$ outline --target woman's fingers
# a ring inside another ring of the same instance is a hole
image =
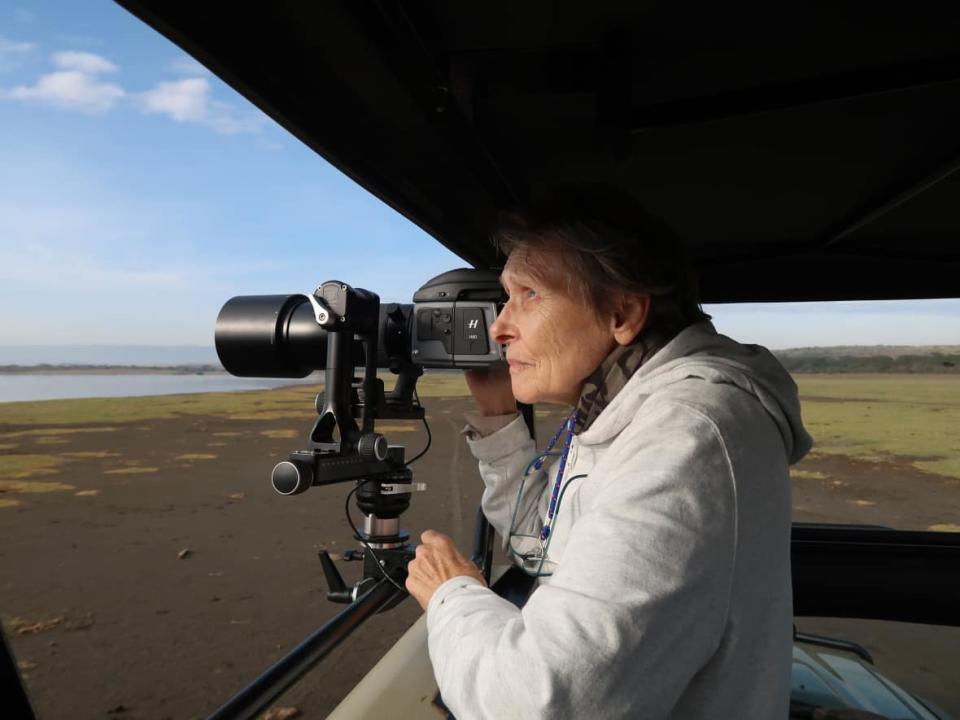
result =
[[[415,549],[415,558],[408,565],[407,590],[425,610],[433,594],[442,584],[453,577],[468,576],[483,580],[482,575],[473,563],[459,553],[450,537],[434,530],[425,530],[421,536],[422,544]]]
[[[469,389],[482,413],[488,415],[506,414],[515,410],[516,406],[516,401],[513,395],[511,380],[508,368],[505,366],[487,369],[465,370],[465,376]]]
[[[431,529],[426,529],[421,535],[421,542],[426,545],[430,545],[434,544],[443,545],[447,547],[454,547],[452,539],[447,535]]]

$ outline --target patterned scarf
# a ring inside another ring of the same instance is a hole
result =
[[[582,390],[577,410],[577,418],[573,434],[580,434],[589,428],[596,419],[628,382],[636,371],[672,339],[673,335],[659,334],[651,329],[641,333],[631,345],[616,347],[601,363],[587,379]]]

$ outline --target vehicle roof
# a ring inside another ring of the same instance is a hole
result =
[[[466,260],[479,266],[501,263],[487,237],[495,214],[558,180],[596,180],[620,185],[685,239],[700,270],[703,299],[710,302],[960,297],[960,132],[960,25],[951,4],[813,3],[732,7],[723,3],[580,2],[535,0],[470,2],[345,0],[317,3],[170,3],[163,0],[117,0],[125,7],[185,49],[313,149]]]

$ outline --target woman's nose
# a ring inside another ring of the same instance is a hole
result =
[[[514,326],[510,320],[510,316],[508,308],[508,304],[504,305],[499,314],[490,328],[490,335],[493,341],[498,344],[506,344],[511,342],[515,339],[516,333]]]

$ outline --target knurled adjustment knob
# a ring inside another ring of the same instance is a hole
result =
[[[282,495],[295,495],[305,491],[311,487],[313,479],[313,471],[310,465],[302,461],[293,461],[287,460],[279,463],[275,466],[271,474],[271,482],[276,492]]]
[[[357,448],[361,458],[365,460],[373,460],[382,461],[387,457],[388,445],[386,438],[382,435],[378,433],[367,433],[360,438]]]

